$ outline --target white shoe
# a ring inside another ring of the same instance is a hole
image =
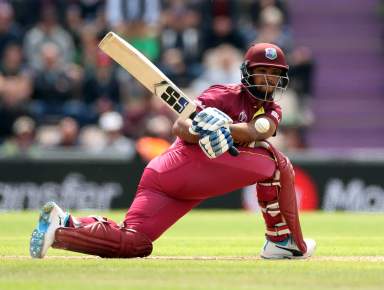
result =
[[[311,257],[314,253],[316,248],[316,244],[315,240],[311,239],[304,239],[307,246],[307,252],[303,255],[290,235],[287,239],[281,242],[272,242],[267,239],[260,254],[262,258],[267,259],[305,259]]]
[[[33,232],[30,241],[30,254],[32,258],[42,258],[46,255],[48,248],[52,245],[54,241],[55,233],[56,229],[60,227],[64,227],[69,218],[69,214],[64,212],[55,202],[48,202],[43,206],[39,217],[39,221],[37,226]]]

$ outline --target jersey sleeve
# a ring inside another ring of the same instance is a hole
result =
[[[206,90],[199,96],[196,98],[195,102],[197,106],[197,111],[200,111],[208,107],[213,107],[218,109],[222,111],[225,111],[225,104],[224,100],[225,96],[227,93],[227,89],[225,86],[221,85],[215,85],[210,87]]]
[[[276,126],[277,129],[279,124],[280,124],[282,117],[282,110],[280,106],[275,103],[271,103],[271,104],[267,109],[265,112],[265,115],[272,119]]]

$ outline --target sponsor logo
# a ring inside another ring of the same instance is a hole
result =
[[[272,111],[271,113],[271,117],[272,116],[276,119],[278,120],[276,121],[280,121],[280,117],[278,113],[276,111]]]
[[[340,210],[357,211],[384,211],[384,188],[379,185],[375,185],[365,184],[363,180],[358,178],[352,179],[349,181],[345,182],[338,178],[335,178],[328,181],[325,186],[325,192],[322,209],[330,211]]]
[[[0,211],[5,210],[38,209],[49,200],[55,201],[64,208],[79,209],[109,209],[113,199],[123,194],[123,188],[119,183],[115,182],[97,183],[91,180],[87,180],[82,174],[75,173],[71,173],[64,177],[63,182],[45,182],[41,183],[31,182],[0,182]]]
[[[303,256],[303,255],[299,250],[288,248],[283,247],[276,245],[276,247],[289,252],[293,255],[292,256],[296,257]]]
[[[238,119],[240,122],[244,122],[247,121],[248,116],[247,115],[245,112],[246,111],[242,111],[239,115]]]
[[[275,48],[266,48],[265,51],[265,57],[271,60],[273,60],[277,59],[277,52]]]
[[[155,86],[155,94],[156,92],[156,87],[164,85],[168,85],[165,91],[160,95],[161,99],[165,102],[175,111],[180,114],[182,113],[189,103],[189,101],[182,96],[171,86],[165,81],[162,81],[162,82],[156,85]]]

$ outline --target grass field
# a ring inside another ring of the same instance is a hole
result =
[[[322,213],[302,213],[302,224],[306,236],[316,239],[318,247],[315,257],[305,261],[267,261],[259,259],[258,254],[263,243],[263,223],[260,215],[242,211],[209,211],[195,210],[185,217],[156,242],[152,256],[144,259],[121,260],[117,259],[103,259],[57,250],[49,250],[47,259],[33,260],[29,258],[28,248],[29,238],[37,217],[37,212],[0,213],[0,290],[21,289],[25,290],[44,289],[92,290],[145,289],[280,289],[288,290],[311,289],[384,289],[384,214]],[[123,212],[101,213],[118,221],[123,217]]]

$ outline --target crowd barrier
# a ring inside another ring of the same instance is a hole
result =
[[[142,172],[146,163],[138,156],[130,160],[123,158],[97,158],[80,154],[81,157],[72,155],[68,156],[61,154],[53,158],[45,156],[34,158],[0,159],[0,211],[15,210],[36,209],[49,200],[55,200],[65,209],[115,209],[128,208],[134,196]],[[382,176],[384,169],[384,158],[380,158],[332,157],[307,156],[299,158],[292,157],[296,175],[296,187],[298,202],[301,210],[312,210],[321,209],[331,211],[339,210],[356,211],[384,211],[384,180]],[[225,208],[229,209],[242,208],[258,210],[255,186],[251,186],[204,202],[198,207],[203,208]]]

